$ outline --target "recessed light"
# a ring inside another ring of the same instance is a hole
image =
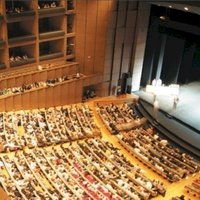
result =
[[[184,10],[188,11],[189,10],[188,7],[184,7]]]
[[[170,8],[172,8],[171,4],[169,7]]]

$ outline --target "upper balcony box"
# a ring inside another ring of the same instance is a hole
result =
[[[38,3],[38,10],[39,16],[40,18],[45,17],[53,16],[64,15],[65,12],[65,8],[61,5],[61,1],[57,0],[51,1],[53,0],[39,0]]]
[[[34,42],[36,40],[36,36],[32,33],[34,32],[33,27],[34,21],[32,20],[28,21],[24,21],[20,22],[10,23],[7,25],[8,29],[8,44],[12,46],[19,46],[20,44],[22,45],[27,43]]]
[[[11,0],[13,1],[7,0],[6,3],[6,20],[8,23],[13,22],[15,22],[27,20],[34,19],[35,15],[35,13],[31,6],[32,4],[31,5],[32,0],[27,1],[25,0]]]
[[[32,43],[32,45],[26,45],[19,47],[10,48],[9,50],[9,54],[10,58],[9,57],[10,63],[10,67],[16,67],[24,65],[28,65],[32,64],[36,62],[35,55],[35,47]]]
[[[57,38],[63,38],[65,33],[62,29],[63,20],[64,20],[62,16],[58,16],[54,17],[48,18],[43,18],[39,19],[39,39],[42,40],[51,40]]]
[[[40,57],[40,61],[43,61],[53,59],[62,58],[64,56],[63,51],[64,41],[63,39],[59,39],[57,40],[46,42],[41,42],[39,46]]]

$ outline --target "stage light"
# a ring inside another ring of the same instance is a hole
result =
[[[189,10],[188,7],[184,7],[184,10],[188,11]]]
[[[161,16],[159,17],[161,20],[165,20],[167,18],[165,16]]]

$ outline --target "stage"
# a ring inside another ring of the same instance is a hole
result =
[[[192,82],[192,83],[185,85],[180,86],[179,100],[176,106],[174,106],[174,98],[171,96],[159,95],[161,96],[156,96],[156,100],[158,101],[159,112],[155,113],[155,109],[153,107],[155,96],[153,94],[145,92],[144,89],[134,93],[139,96],[141,108],[151,115],[151,119],[156,118],[159,124],[160,124],[172,133],[166,133],[167,136],[171,137],[172,140],[178,143],[182,147],[187,149],[192,152],[197,152],[194,154],[199,154],[200,150],[200,91],[200,82]]]

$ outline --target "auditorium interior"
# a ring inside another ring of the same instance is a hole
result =
[[[0,0],[0,169],[0,200],[162,200],[200,200],[200,43],[200,1],[184,1],[108,0]]]

